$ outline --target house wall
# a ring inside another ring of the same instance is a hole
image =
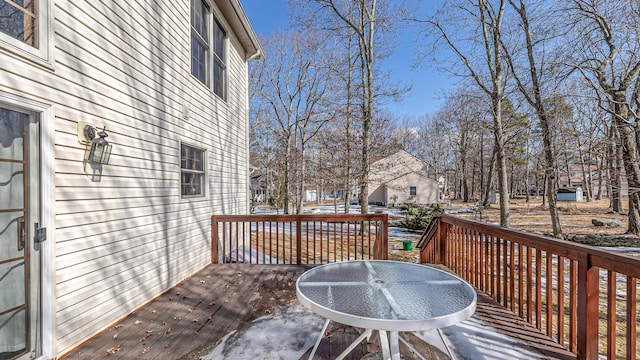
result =
[[[228,32],[228,101],[220,99],[190,74],[190,1],[142,0],[137,2],[59,1],[52,3],[53,60],[49,67],[0,49],[0,92],[51,104],[52,133],[43,135],[53,139],[55,151],[49,155],[54,168],[54,251],[55,271],[55,285],[56,355],[65,353],[210,262],[210,215],[248,213],[247,86],[246,54],[215,5],[213,11]],[[183,200],[180,195],[180,142],[207,149],[207,197]],[[96,171],[83,163],[85,148],[77,139],[77,125],[80,120],[106,129],[113,149],[109,164]],[[183,111],[188,108],[188,118],[183,118]]]
[[[418,171],[419,172],[423,171],[426,175],[427,167],[425,163],[405,151],[400,151],[385,158],[379,160],[371,164],[369,176],[369,191],[368,196],[370,196],[379,189],[380,186],[392,180],[409,173]],[[370,197],[369,202],[373,201]],[[380,195],[378,194],[376,198]]]
[[[386,186],[383,184],[379,185],[378,185],[373,189],[372,189],[370,184],[368,202],[374,204],[385,204],[387,200],[386,195]]]
[[[389,205],[393,204],[392,195],[398,195],[397,205],[409,200],[409,186],[416,186],[424,188],[425,192],[416,197],[417,203],[423,204],[438,203],[438,185],[437,181],[427,178],[427,174],[428,166],[424,162],[405,151],[400,151],[385,158],[379,160],[371,164],[370,169],[368,195],[368,199],[369,203],[385,203]]]
[[[439,203],[438,192],[439,187],[437,182],[417,173],[411,173],[389,182],[386,186],[387,204],[393,204],[393,196],[397,194],[396,204],[412,203],[415,204],[434,204]],[[410,196],[410,187],[416,186],[416,196]]]

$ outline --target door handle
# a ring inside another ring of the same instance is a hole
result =
[[[24,216],[21,216],[21,217],[17,219],[17,250],[19,251],[23,251],[25,246],[26,233],[25,220]]]

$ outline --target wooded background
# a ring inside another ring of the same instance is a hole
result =
[[[544,1],[506,0],[450,0],[429,14],[420,14],[419,2],[384,0],[289,0],[291,28],[261,39],[267,56],[250,67],[252,167],[273,204],[301,212],[304,189],[317,189],[319,193],[339,194],[346,205],[356,200],[365,203],[370,159],[404,149],[429,164],[434,179],[443,179],[445,194],[451,198],[488,204],[492,192],[498,192],[502,226],[509,226],[509,199],[514,196],[544,196],[556,237],[562,233],[557,213],[556,194],[560,187],[583,187],[585,200],[608,197],[614,212],[622,212],[622,200],[629,201],[629,234],[640,234],[640,196],[639,131],[636,118],[640,100],[640,5],[638,1],[620,0],[605,1],[587,0]],[[426,109],[423,117],[399,117],[382,109],[384,105],[400,98],[411,88],[393,83],[380,66],[394,50],[397,36],[409,26],[421,34],[415,42],[415,58],[410,61],[437,68],[457,79],[457,87],[444,90],[440,109]]]

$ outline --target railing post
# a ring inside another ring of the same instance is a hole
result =
[[[217,264],[219,260],[218,257],[219,257],[218,248],[219,241],[218,226],[217,220],[215,216],[212,216],[211,219],[211,260],[212,264]]]
[[[446,266],[450,265],[447,262],[447,241],[449,226],[445,223],[439,217],[438,220],[439,224],[438,225],[438,234],[439,250],[437,262],[441,264]]]
[[[594,360],[598,358],[598,339],[599,305],[599,268],[591,265],[590,253],[582,252],[578,256],[578,283],[577,316],[577,357],[581,360]]]
[[[301,226],[302,220],[300,215],[297,215],[296,218],[296,262],[299,266],[301,264],[302,252],[302,231]]]
[[[383,214],[382,224],[383,224],[382,240],[383,260],[388,260],[388,216],[387,214]]]
[[[382,214],[377,227],[373,253],[374,259],[379,260],[388,260],[388,223],[388,214]]]

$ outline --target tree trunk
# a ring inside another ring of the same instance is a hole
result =
[[[620,138],[621,151],[627,180],[629,197],[629,211],[628,209],[629,224],[627,230],[627,234],[640,235],[640,229],[640,168],[635,127],[626,120],[629,118],[628,107],[626,100],[626,92],[616,92],[614,96],[614,101],[618,116],[614,117]]]
[[[619,169],[620,158],[619,154],[620,150],[617,144],[618,139],[616,134],[617,132],[613,123],[609,129],[609,171],[610,175],[609,182],[609,186],[611,201],[611,208],[614,213],[622,213],[622,208],[621,195],[620,191],[621,185],[621,175]]]
[[[286,146],[285,158],[284,171],[284,185],[283,210],[283,214],[289,214],[290,189],[290,169],[291,148],[290,139],[287,139]]]
[[[495,166],[496,156],[496,150],[494,145],[492,153],[489,164],[489,168],[487,172],[487,176],[484,196],[483,207],[488,207],[490,204],[490,196],[492,191],[493,191],[492,187],[493,171]]]
[[[506,157],[505,153],[504,142],[501,107],[502,107],[502,100],[500,92],[494,95],[493,103],[494,129],[497,162],[498,180],[498,185],[500,197],[500,226],[510,228],[509,198],[508,179],[506,165]],[[499,87],[501,83],[501,80],[496,82],[494,86]]]
[[[596,200],[602,200],[603,178],[604,172],[605,174],[604,163],[604,157],[600,156],[597,160],[597,167],[598,181],[597,179],[598,188]],[[608,174],[607,177],[609,176]]]
[[[461,179],[460,183],[461,187],[461,191],[463,198],[463,202],[469,202],[469,190],[467,176],[466,172],[467,170],[467,165],[464,153],[462,154],[461,155]]]

